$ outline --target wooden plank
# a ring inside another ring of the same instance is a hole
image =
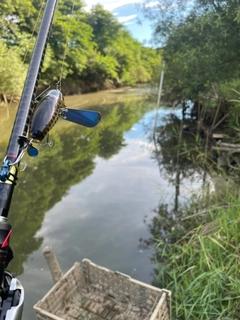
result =
[[[224,137],[224,135],[220,133],[213,133],[212,136],[214,139],[223,139]]]
[[[211,149],[215,151],[226,151],[230,153],[231,154],[236,153],[240,153],[240,148],[236,149],[238,148],[234,149],[236,148],[230,148],[219,146],[216,147],[214,146],[213,145]]]

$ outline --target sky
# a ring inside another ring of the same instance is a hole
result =
[[[104,9],[111,11],[119,7],[124,5],[136,3],[140,3],[144,1],[140,0],[117,0],[113,1],[105,0],[87,0],[86,2],[88,10],[89,9],[93,6],[97,4],[99,4],[103,5]]]
[[[85,0],[86,6],[86,10],[90,10],[93,5],[100,4],[104,7],[104,9],[109,11],[116,16],[119,22],[125,25],[135,39],[147,45],[150,45],[150,41],[152,32],[151,24],[143,15],[140,11],[138,7],[144,0],[117,0],[113,1],[109,0]],[[159,1],[153,1],[148,4],[148,6],[152,6],[156,5]],[[138,22],[141,21],[141,24]]]

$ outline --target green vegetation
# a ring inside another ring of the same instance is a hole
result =
[[[154,217],[147,223],[151,238],[141,242],[143,246],[155,246],[155,251],[152,260],[156,267],[154,271],[154,285],[171,290],[172,294],[172,305],[173,319],[183,320],[240,319],[240,276],[239,269],[240,263],[239,246],[240,208],[239,177],[239,169],[232,166],[228,169],[217,166],[215,152],[207,151],[199,136],[184,131],[181,141],[181,148],[179,148],[181,120],[174,116],[168,119],[168,125],[163,124],[158,128],[160,132],[165,129],[158,139],[151,157],[158,162],[161,171],[161,175],[175,187],[175,195],[167,205],[165,197],[170,195],[160,188],[161,198],[158,205],[154,210]],[[195,184],[204,186],[193,194],[192,188]],[[180,154],[178,158],[178,150],[180,150]],[[189,187],[189,192],[185,191]]]
[[[7,47],[3,40],[0,40],[0,91],[2,94],[5,93],[19,94],[22,89],[22,84],[25,80],[26,72],[26,67],[22,63],[21,59],[17,51],[12,48],[7,48]],[[9,75],[15,75],[12,77]]]
[[[215,110],[219,103],[221,104],[220,113],[222,117],[229,112],[229,117],[236,106],[239,108],[239,102],[230,101],[238,98],[237,94],[230,89],[240,90],[240,47],[239,36],[240,28],[239,1],[235,0],[231,1],[211,0],[197,0],[190,2],[182,2],[170,0],[164,8],[161,0],[154,10],[145,8],[146,13],[155,23],[155,40],[163,50],[163,58],[165,65],[164,93],[166,101],[182,101],[190,100],[213,111],[209,122],[213,121]]]
[[[117,20],[114,16],[99,5],[95,6],[89,13],[85,11],[83,2],[79,1],[59,0],[50,38],[41,79],[41,86],[53,84],[62,76],[63,84],[63,94],[71,94],[98,90],[113,86],[130,85],[149,82],[154,77],[156,69],[160,70],[161,59],[157,51],[143,46],[137,41],[133,39],[129,32]],[[5,95],[15,94],[20,95],[24,81],[24,77],[39,27],[44,8],[45,2],[36,0],[28,1],[3,0],[0,4],[0,18],[1,22],[0,29],[1,40],[0,45],[0,94]]]
[[[174,234],[178,234],[178,241],[173,241],[167,244],[163,239],[159,240],[157,245],[158,259],[163,263],[156,272],[156,282],[172,291],[173,301],[173,319],[194,319],[198,320],[209,319],[239,319],[240,315],[240,286],[239,267],[240,261],[239,248],[240,237],[239,233],[240,221],[239,206],[240,208],[240,194],[235,185],[223,183],[221,178],[219,190],[219,184],[214,186],[218,189],[218,194],[207,191],[204,195],[196,197],[188,207],[181,210],[181,213],[177,220],[181,223],[181,229],[175,220],[176,229],[172,228],[171,237],[174,240]]]
[[[173,319],[205,320],[212,319],[231,320],[240,318],[239,234],[240,220],[239,168],[234,171],[227,170],[237,181],[230,183],[230,187],[224,184],[222,179],[220,184],[215,184],[214,193],[207,190],[206,194],[192,199],[191,203],[184,207],[178,201],[178,191],[176,185],[176,196],[175,205],[165,206],[161,204],[155,209],[156,215],[152,220],[149,226],[152,237],[146,244],[155,243],[156,247],[155,261],[158,266],[155,271],[155,284],[161,287],[166,287],[172,291],[173,303]],[[231,137],[231,143],[239,141],[240,50],[239,34],[240,30],[239,1],[203,0],[196,0],[192,2],[182,2],[170,0],[165,7],[161,0],[155,10],[145,8],[147,14],[155,23],[155,40],[162,49],[162,55],[165,62],[164,96],[169,101],[177,101],[181,102],[191,100],[194,104],[197,120],[205,120],[206,127],[211,133],[217,123],[225,118],[225,129]],[[174,145],[174,137],[164,140],[164,135],[159,142],[166,151],[161,151],[160,160],[166,160],[176,163],[176,156],[171,157],[174,149],[165,147]],[[204,150],[195,142],[195,159],[202,167],[206,165]],[[193,154],[189,149],[189,145],[184,145],[181,150],[184,155],[193,158]],[[180,157],[180,170],[184,177],[184,161]],[[171,170],[166,164],[166,173],[171,174]],[[195,135],[198,141],[197,125],[195,124]],[[206,185],[206,174],[202,180]],[[232,181],[228,176],[227,180]]]

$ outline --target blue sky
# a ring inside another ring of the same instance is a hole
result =
[[[91,7],[97,4],[101,4],[104,8],[114,14],[120,23],[124,24],[131,33],[134,38],[146,44],[150,41],[152,31],[150,21],[144,18],[138,7],[144,0],[117,0],[113,1],[109,0],[86,0],[86,9],[90,11]],[[147,5],[152,6],[156,5],[159,1],[152,1]],[[139,20],[141,23],[140,25]]]

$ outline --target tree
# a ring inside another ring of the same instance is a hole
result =
[[[102,55],[106,54],[107,47],[114,45],[115,42],[118,41],[119,32],[123,27],[111,13],[103,9],[102,5],[97,5],[92,8],[90,14],[87,15],[87,20],[88,24],[92,27],[93,33],[93,41],[97,44],[98,50]]]
[[[52,32],[49,42],[52,52],[52,62],[42,75],[45,82],[57,81],[60,77],[63,79],[72,74],[73,81],[77,81],[86,65],[88,54],[94,50],[94,44],[92,41],[92,29],[86,22],[86,15],[83,9],[83,5],[80,0],[75,6],[72,1],[64,0],[59,0],[58,7],[55,16]]]
[[[238,41],[240,29],[240,25],[238,22],[238,13],[237,9],[239,5],[237,1],[228,1],[200,0],[195,2],[192,8],[180,5],[164,11],[162,10],[157,18],[157,26],[155,30],[156,38],[160,44],[164,44],[163,49],[163,57],[166,63],[166,70],[165,83],[169,93],[173,99],[189,99],[196,100],[202,92],[205,96],[212,87],[213,83],[217,88],[221,83],[225,83],[239,78],[240,72],[239,64],[240,60],[240,42]],[[172,18],[172,13],[176,11],[178,7],[178,12],[177,17]],[[176,5],[176,2],[171,1],[171,6]],[[170,18],[174,19],[170,24]],[[160,36],[162,40],[159,40]]]
[[[25,79],[26,71],[26,66],[22,63],[21,58],[17,51],[12,48],[9,49],[4,41],[0,39],[0,94],[5,95],[7,94],[20,95],[22,90]]]
[[[159,60],[157,52],[148,48],[144,51],[143,47],[138,41],[134,40],[128,31],[117,20],[111,13],[105,10],[99,4],[89,13],[85,12],[83,2],[78,0],[75,4],[72,0],[59,0],[55,15],[44,61],[39,89],[49,85],[55,86],[56,82],[60,79],[64,81],[63,90],[64,95],[103,89],[110,86],[135,84],[149,81],[153,75]],[[10,56],[14,55],[13,61],[16,65],[16,75],[18,71],[16,56],[27,65],[30,61],[31,55],[45,6],[45,2],[25,0],[21,1],[9,0],[3,0],[0,4],[0,33],[4,42],[5,48],[10,50]],[[8,73],[12,75],[12,82],[15,76],[9,72],[14,72],[9,69]],[[10,83],[6,81],[6,87],[11,87]],[[19,83],[23,80],[20,76]],[[17,85],[13,83],[17,90]]]

